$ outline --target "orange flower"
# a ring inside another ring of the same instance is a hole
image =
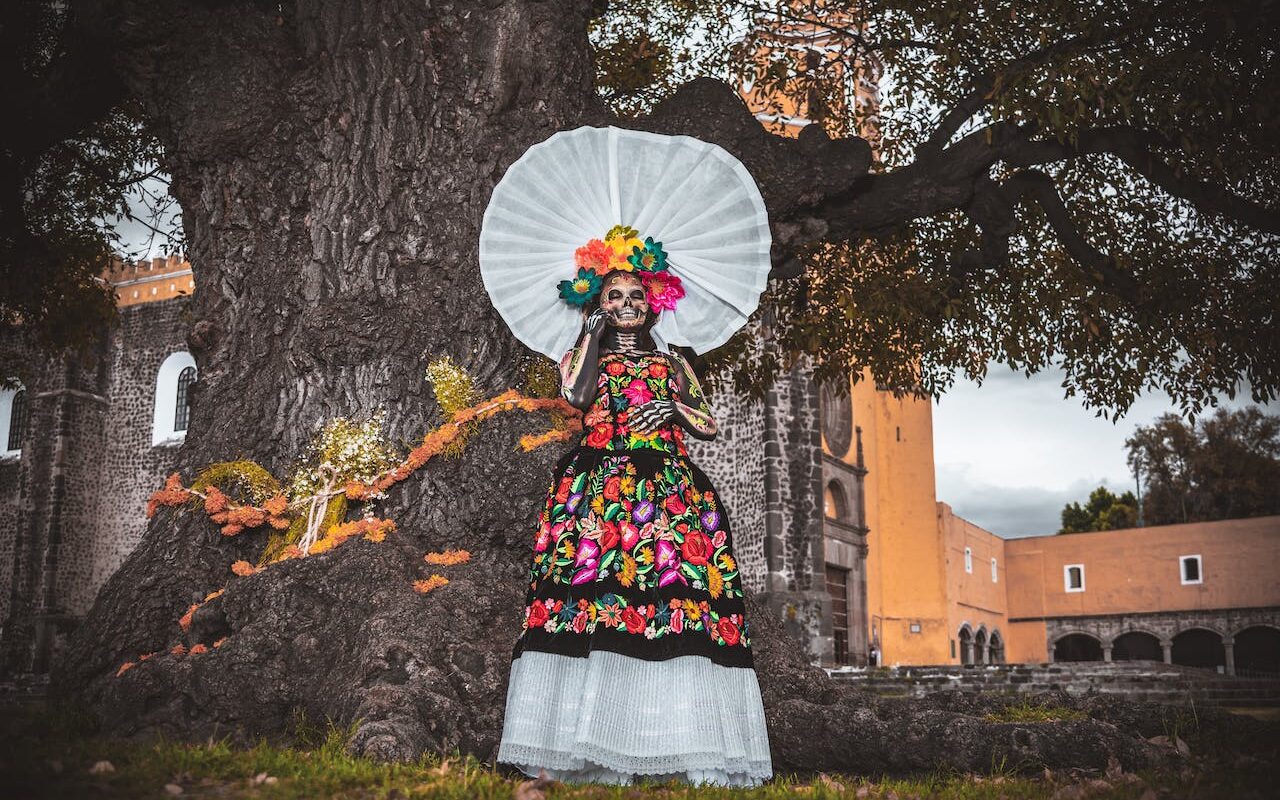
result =
[[[413,587],[415,591],[421,594],[426,594],[449,583],[448,579],[436,574],[432,574],[428,579],[414,581]]]
[[[198,643],[192,647],[189,652],[190,655],[195,655],[202,654],[208,652],[207,646],[202,643]]]
[[[125,672],[129,669],[135,666],[135,662],[127,661],[122,664],[119,668],[117,672],[115,677],[119,677]]]
[[[172,655],[180,657],[186,655],[187,651],[186,647],[180,643],[176,645],[169,651]]]
[[[231,568],[233,573],[241,577],[245,577],[256,573],[258,569],[245,560],[238,560],[232,564]]]

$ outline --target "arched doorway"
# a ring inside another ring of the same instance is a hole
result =
[[[1076,662],[1099,661],[1103,660],[1102,646],[1100,640],[1090,635],[1079,633],[1073,633],[1062,637],[1055,642],[1054,651],[1054,662]]]
[[[1266,677],[1280,675],[1280,629],[1269,626],[1261,625],[1247,628],[1234,635],[1234,662],[1236,675]]]
[[[960,657],[962,665],[972,665],[974,662],[974,655],[973,638],[972,633],[969,627],[966,625],[960,629],[958,636],[960,648]]]
[[[1180,665],[1211,669],[1225,666],[1225,651],[1221,637],[1218,633],[1205,629],[1196,628],[1184,631],[1174,637],[1172,649],[1172,663]]]
[[[1155,661],[1163,661],[1163,652],[1158,638],[1152,634],[1140,631],[1132,631],[1121,635],[1114,640],[1112,646],[1112,661],[1146,660]]]
[[[988,663],[989,654],[987,651],[987,633],[985,628],[980,628],[974,638],[974,664],[984,664]]]
[[[990,663],[995,664],[1001,664],[1005,663],[1004,643],[999,631],[992,631],[989,642]]]

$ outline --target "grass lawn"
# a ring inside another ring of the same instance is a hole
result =
[[[1032,776],[933,774],[904,779],[831,775],[809,776],[779,775],[767,785],[753,790],[734,790],[669,783],[614,787],[538,783],[471,758],[428,754],[414,764],[386,764],[347,755],[344,747],[351,730],[299,724],[299,746],[280,747],[261,742],[251,749],[235,748],[223,740],[193,744],[164,741],[135,743],[89,735],[76,715],[49,712],[41,702],[0,705],[0,727],[4,745],[0,753],[0,798],[11,800],[26,798],[511,798],[519,800],[550,798],[883,798],[887,800],[914,798],[987,798],[1073,800],[1088,798],[1270,798],[1276,766],[1244,761],[1229,765],[1204,765],[1192,758],[1168,774],[1053,774]]]

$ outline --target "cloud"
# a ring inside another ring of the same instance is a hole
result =
[[[941,463],[936,465],[938,499],[948,503],[956,514],[1006,539],[1052,534],[1059,530],[1061,509],[1068,503],[1085,501],[1092,490],[1103,484],[1116,494],[1132,487],[1118,485],[1104,477],[1081,478],[1062,488],[1008,485],[990,482],[976,477],[974,464],[965,463]]]

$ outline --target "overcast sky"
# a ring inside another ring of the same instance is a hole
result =
[[[1012,538],[1057,532],[1061,509],[1067,502],[1085,501],[1092,490],[1101,484],[1116,492],[1135,489],[1134,478],[1127,465],[1124,441],[1138,425],[1148,425],[1162,413],[1179,411],[1165,392],[1141,396],[1117,423],[1094,416],[1096,410],[1085,410],[1079,397],[1064,398],[1061,370],[1045,370],[1029,378],[1001,364],[991,363],[982,385],[961,378],[933,407],[934,447],[938,499],[951,505],[955,513],[1003,537]],[[1233,409],[1253,404],[1246,390],[1232,401],[1220,396],[1218,405]],[[1280,414],[1280,404],[1258,406],[1267,414]]]

